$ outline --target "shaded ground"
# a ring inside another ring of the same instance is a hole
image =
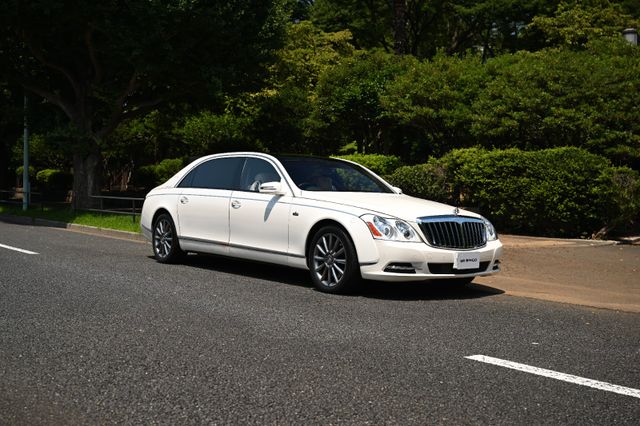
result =
[[[476,279],[476,283],[500,289],[512,295],[633,312],[640,312],[640,245],[615,245],[605,242],[597,242],[585,240],[569,240],[506,236],[502,236],[505,252],[502,265],[502,272],[494,276]]]

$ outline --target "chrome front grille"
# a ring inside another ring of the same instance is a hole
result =
[[[440,248],[457,249],[472,249],[482,247],[486,245],[486,235],[484,222],[480,219],[471,217],[459,216],[431,216],[427,217],[418,218],[417,222],[426,238],[429,245]]]

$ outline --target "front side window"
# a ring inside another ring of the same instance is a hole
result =
[[[309,191],[367,192],[393,193],[385,184],[363,168],[357,165],[339,160],[331,159],[304,157],[280,157],[279,159],[297,186],[301,189]]]
[[[207,161],[197,166],[180,182],[179,187],[218,189],[232,190],[237,189],[241,167],[243,163],[243,158],[220,158]]]
[[[264,160],[255,158],[247,158],[240,179],[240,190],[255,192],[259,192],[260,185],[269,182],[280,182],[281,178],[274,167],[268,162]]]

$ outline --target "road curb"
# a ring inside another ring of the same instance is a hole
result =
[[[12,223],[63,228],[94,235],[114,237],[144,242],[146,240],[142,234],[138,233],[84,225],[75,224],[32,217],[0,214],[0,221]],[[541,242],[546,241],[553,242],[570,243],[578,245],[591,246],[626,244],[636,245],[640,243],[640,237],[629,238],[623,241],[605,240],[572,239],[528,236],[524,236],[507,234],[502,234],[501,237],[510,242],[516,242],[515,247],[524,247],[536,245],[527,242]],[[507,247],[511,244],[507,243]]]
[[[136,241],[144,242],[147,240],[139,233],[103,228],[86,225],[75,224],[38,218],[24,216],[0,215],[0,221],[11,223],[38,226],[44,226],[49,227],[62,228],[93,235],[111,237],[131,240]]]
[[[499,237],[505,247],[518,248],[528,248],[558,245],[570,247],[582,247],[605,246],[622,244],[622,241],[610,240],[576,239],[544,237],[526,236],[503,234]]]

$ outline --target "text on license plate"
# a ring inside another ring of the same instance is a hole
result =
[[[477,269],[480,267],[479,253],[469,252],[457,252],[454,256],[454,263],[453,268],[458,270]]]

